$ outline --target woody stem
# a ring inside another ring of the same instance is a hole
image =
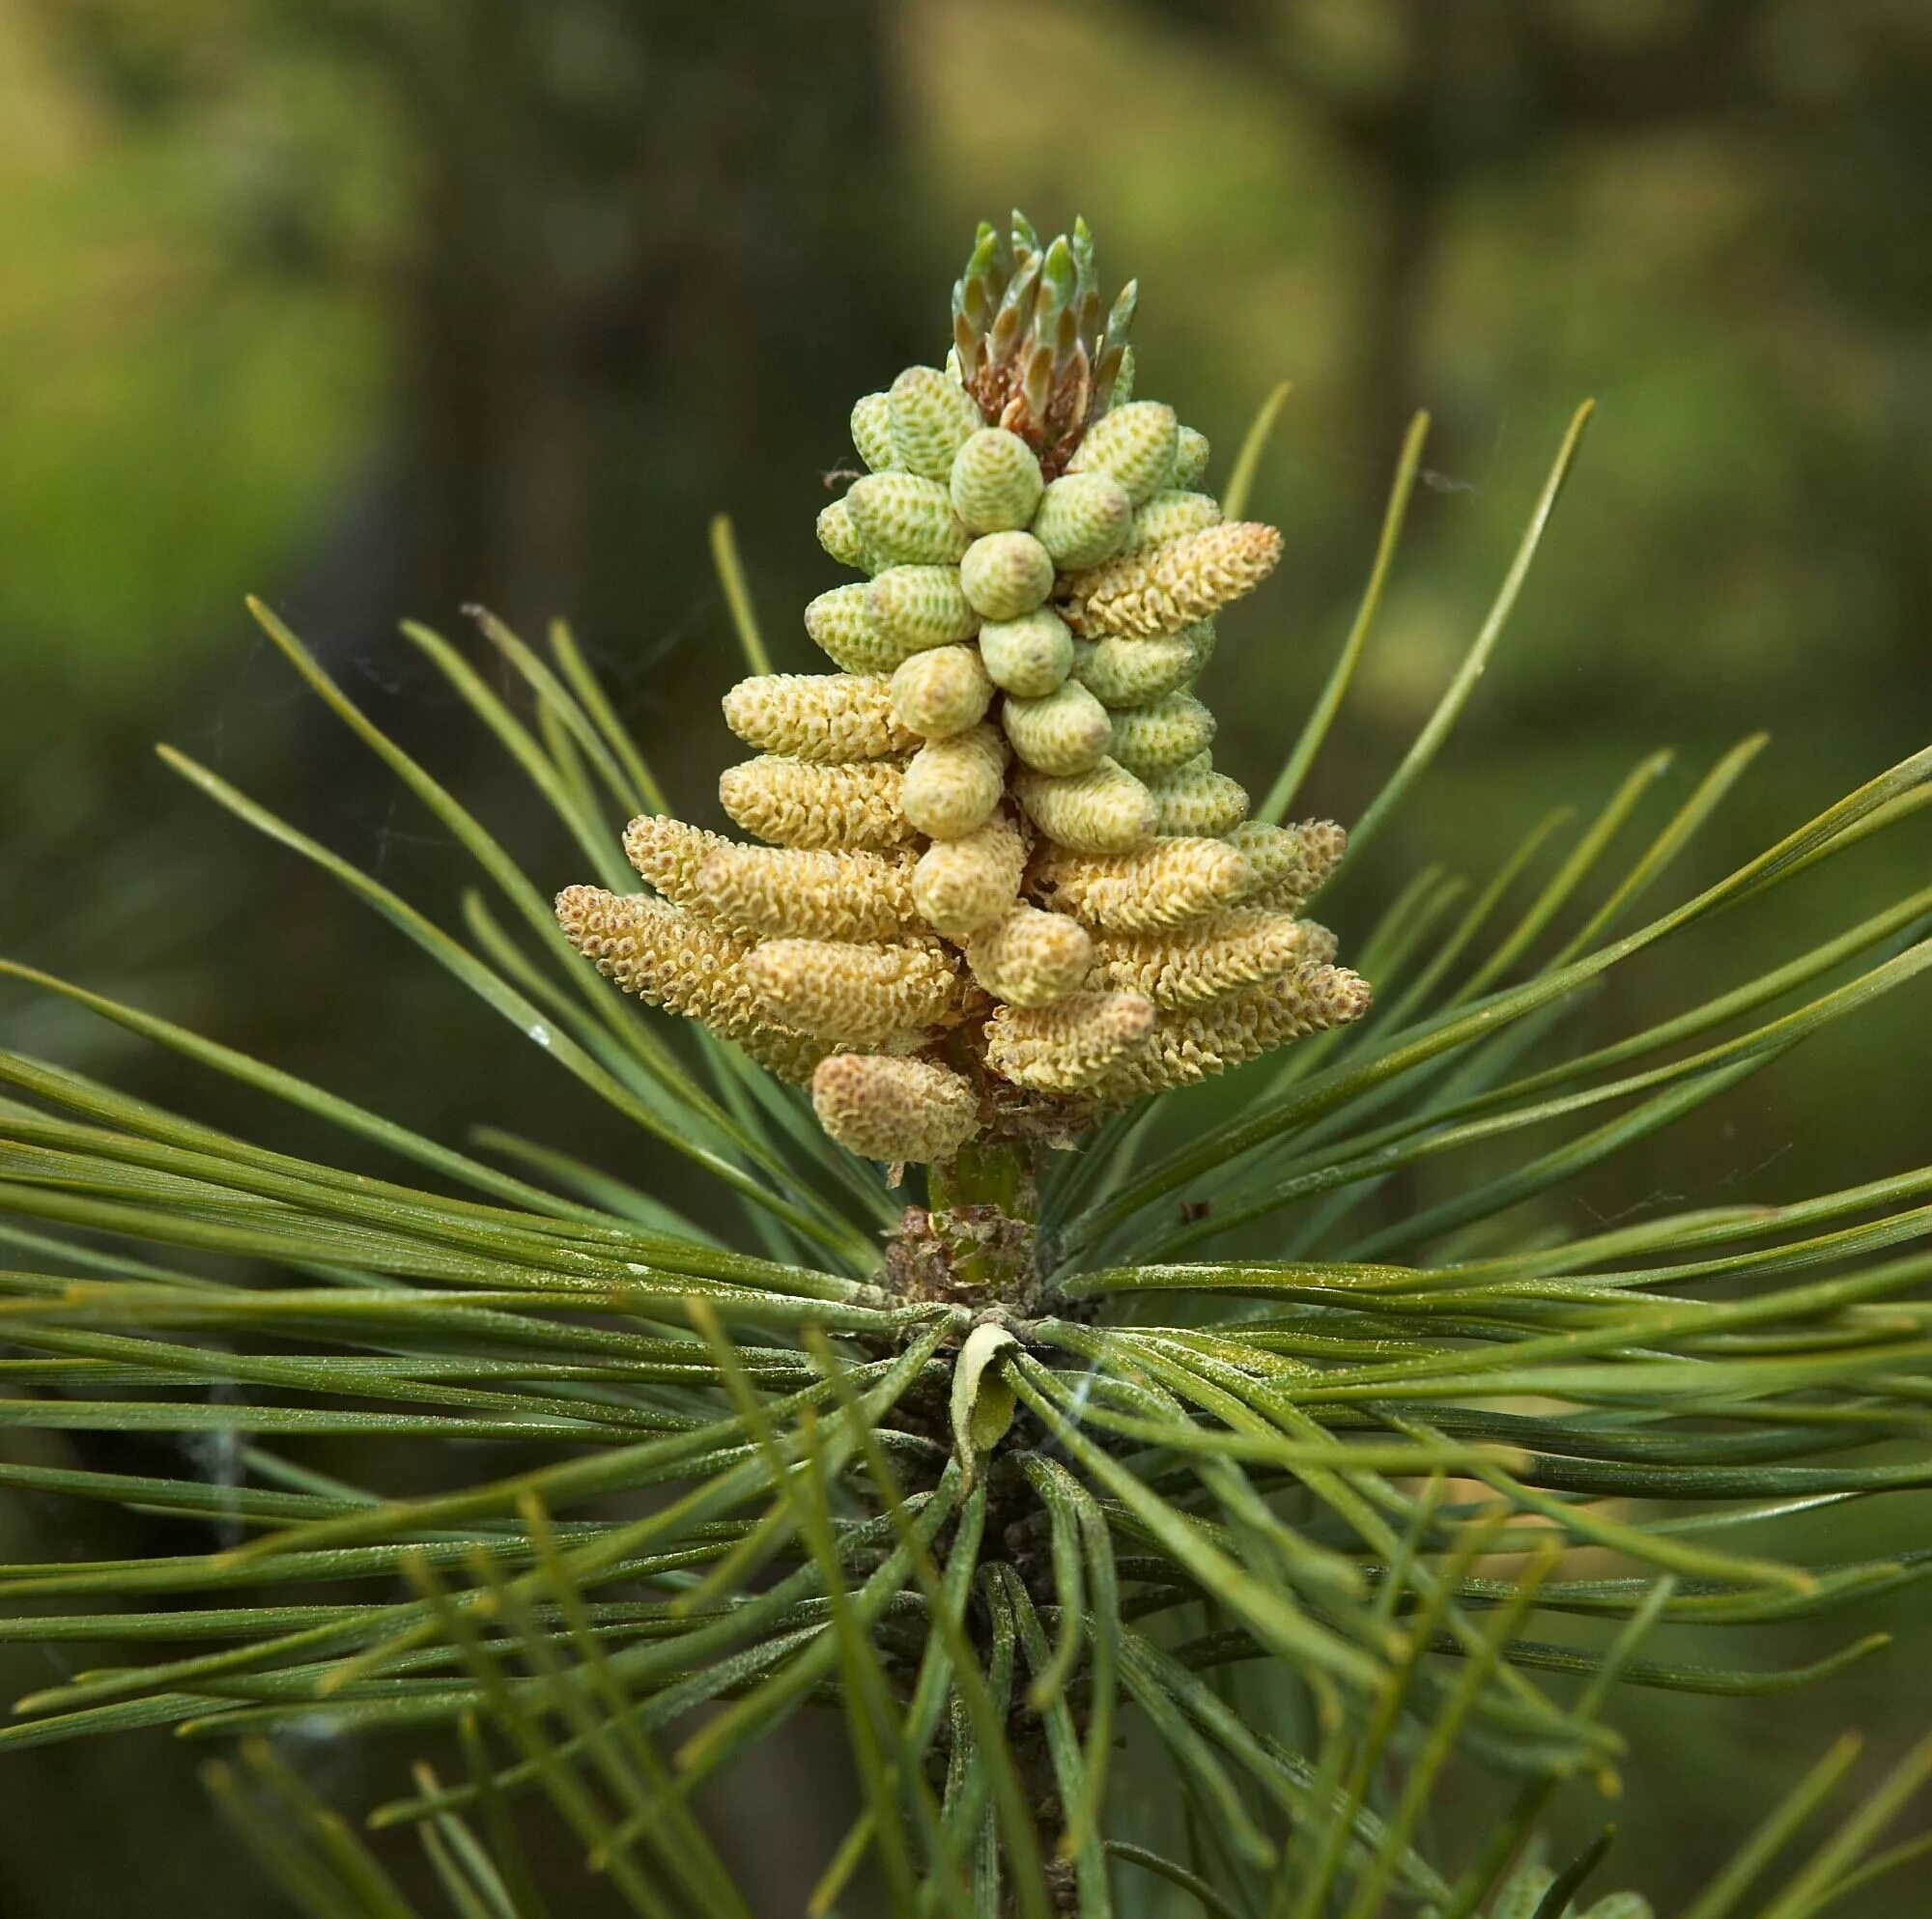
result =
[[[1034,1155],[1017,1143],[968,1143],[953,1160],[930,1169],[929,1195],[933,1229],[948,1249],[958,1284],[1001,1302],[1019,1303],[1031,1265],[1037,1214],[1037,1192]]]

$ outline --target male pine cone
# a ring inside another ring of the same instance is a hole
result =
[[[1368,984],[1333,963],[1334,938],[1297,914],[1341,859],[1345,835],[1327,821],[1282,829],[1247,821],[1248,796],[1210,760],[1214,719],[1194,689],[1214,643],[1216,612],[1264,580],[1282,550],[1274,527],[1226,520],[1203,482],[1210,449],[1165,403],[1133,397],[1132,282],[1103,313],[1086,224],[1045,245],[1018,213],[1009,236],[983,224],[953,296],[953,340],[945,368],[912,367],[853,409],[852,437],[868,472],[818,517],[821,546],[866,579],[823,593],[805,609],[805,628],[838,671],[748,678],[724,698],[725,722],[758,755],[722,776],[724,809],[765,845],[737,842],[662,816],[633,822],[624,847],[652,892],[622,896],[572,886],[556,901],[565,935],[621,988],[707,1026],[781,1075],[810,1084],[819,1122],[854,1154],[890,1162],[948,1160],[980,1133],[1063,1135],[1111,1107],[1202,1078],[1366,1011]]]

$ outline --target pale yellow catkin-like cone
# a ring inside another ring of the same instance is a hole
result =
[[[890,672],[910,651],[882,628],[871,605],[871,586],[857,581],[817,595],[805,608],[804,623],[812,641],[840,668],[855,673]]]
[[[1090,988],[1137,991],[1164,1009],[1198,1006],[1241,987],[1266,980],[1307,963],[1322,930],[1287,915],[1238,908],[1194,923],[1178,932],[1141,935],[1103,934],[1094,942],[1094,965],[1086,982]],[[1332,944],[1319,957],[1332,957]]]
[[[1243,901],[1267,904],[1285,910],[1314,894],[1338,867],[1348,845],[1347,831],[1332,821],[1308,821],[1284,828],[1249,821],[1228,832],[1227,839],[1249,859],[1252,876]]]
[[[1302,920],[1298,922],[1303,928],[1303,950],[1300,958],[1301,964],[1308,966],[1328,966],[1336,960],[1339,945],[1338,938],[1332,930],[1312,920]]]
[[[667,815],[645,815],[630,821],[623,836],[623,849],[632,866],[661,894],[680,905],[695,906],[697,874],[703,863],[714,852],[727,851],[738,843]]]
[[[1009,695],[1002,702],[1001,724],[1018,758],[1036,771],[1061,776],[1073,776],[1093,769],[1108,754],[1113,728],[1109,714],[1094,695],[1078,682],[1069,679],[1049,694],[1034,700]]]
[[[974,975],[987,992],[1014,1006],[1035,1007],[1049,1005],[1082,985],[1094,963],[1094,945],[1089,932],[1070,917],[1017,903],[1005,917],[967,944],[966,956]]]
[[[955,939],[968,937],[1002,917],[1016,900],[1026,859],[1025,839],[1015,823],[1000,814],[970,833],[952,841],[936,841],[920,855],[911,876],[911,892],[919,913],[937,932]]]
[[[1009,747],[999,727],[983,722],[962,733],[927,742],[913,758],[906,771],[899,799],[904,817],[917,830],[936,840],[959,839],[984,823],[1001,802]]]
[[[556,918],[569,941],[621,990],[704,1025],[740,1045],[783,1077],[803,1080],[824,1054],[825,1046],[771,1018],[747,974],[750,944],[651,894],[615,895],[595,887],[578,886],[565,889],[555,899]]]
[[[1065,681],[1074,660],[1074,641],[1065,622],[1048,607],[1041,607],[1020,619],[985,624],[979,635],[979,650],[991,679],[1005,691],[1022,697],[1041,697]]]
[[[880,573],[864,591],[875,632],[892,650],[891,665],[924,648],[968,639],[979,630],[980,616],[965,596],[957,567],[909,564],[893,566]]]
[[[1153,494],[1135,514],[1127,549],[1132,552],[1176,540],[1222,522],[1220,504],[1209,495],[1179,489],[1167,489]]]
[[[1066,466],[1070,473],[1104,471],[1116,480],[1137,506],[1152,497],[1172,471],[1178,447],[1179,426],[1173,409],[1161,402],[1140,401],[1118,406],[1089,429]]]
[[[1169,772],[1199,755],[1210,746],[1217,728],[1213,714],[1189,692],[1177,691],[1143,707],[1115,713],[1112,720],[1112,756],[1143,780]]]
[[[737,737],[762,751],[828,763],[880,758],[915,749],[919,739],[896,719],[889,675],[843,673],[833,675],[773,674],[745,679],[724,695],[723,705],[726,723]]]
[[[867,550],[889,564],[955,565],[973,538],[953,509],[945,485],[908,473],[879,473],[856,481],[845,497],[854,525]]]
[[[984,422],[977,405],[955,381],[934,368],[913,367],[900,372],[888,393],[888,408],[897,463],[915,474],[935,481],[947,481],[957,450]]]
[[[1183,635],[1150,638],[1112,638],[1075,642],[1072,675],[1109,708],[1133,708],[1162,697],[1192,678],[1199,668],[1195,647]]]
[[[1236,522],[1212,526],[1178,540],[1114,560],[1074,579],[1064,614],[1075,632],[1091,638],[1106,635],[1142,636],[1176,634],[1253,590],[1274,569],[1283,545],[1278,529],[1257,522]]]
[[[1111,758],[1102,758],[1093,770],[1063,778],[1023,768],[1014,778],[1014,792],[1028,814],[1045,835],[1059,846],[1089,855],[1123,853],[1151,837],[1157,819],[1154,803],[1142,782]]]
[[[1173,930],[1235,904],[1252,889],[1254,874],[1248,859],[1236,845],[1218,839],[1157,839],[1135,851],[1111,857],[1082,856],[1054,846],[1044,850],[1036,870],[1039,886],[1055,906],[1104,931],[1126,933],[1153,933]]]
[[[883,563],[866,544],[847,502],[841,499],[829,504],[818,514],[815,528],[821,549],[841,564],[869,573],[878,571]]]
[[[1043,1008],[999,1007],[986,1027],[986,1061],[991,1070],[1015,1085],[1038,1092],[1065,1095],[1081,1094],[1148,1040],[1157,1017],[1151,1002],[1136,993],[1076,993]]]
[[[1324,966],[1299,970],[1238,991],[1199,1008],[1163,1013],[1154,1021],[1149,1042],[1138,1052],[1121,1058],[1088,1084],[1089,1096],[1103,1104],[1124,1103],[1233,1069],[1296,1039],[1359,1019],[1372,1002],[1368,983],[1348,970]]]
[[[1157,809],[1157,832],[1164,835],[1218,838],[1245,822],[1250,804],[1248,793],[1236,781],[1213,769],[1210,754],[1205,753],[1147,781]],[[1151,645],[1158,642],[1144,641],[1131,644]]]
[[[977,646],[954,643],[915,654],[896,668],[890,680],[891,698],[895,718],[908,733],[925,739],[950,737],[969,729],[986,716],[995,687]]]
[[[863,396],[854,407],[849,420],[854,445],[869,469],[876,471],[890,469],[899,462],[891,416],[890,396],[882,391]]]
[[[746,845],[724,840],[700,861],[679,902],[730,930],[754,938],[799,938],[848,941],[874,941],[895,938],[918,917],[911,887],[913,861],[909,852],[895,855]]]
[[[985,621],[1002,622],[1019,619],[1043,604],[1055,584],[1055,562],[1043,545],[1030,531],[1010,530],[980,536],[967,550],[959,566],[960,586],[968,602]]]
[[[971,1083],[962,1075],[925,1059],[839,1053],[821,1060],[811,1077],[813,1110],[828,1136],[859,1157],[892,1163],[932,1163],[951,1159],[979,1130],[979,1102]]]
[[[768,1017],[775,1022],[841,1044],[884,1045],[896,1035],[936,1026],[958,1011],[963,990],[955,956],[934,940],[870,944],[788,939],[762,943],[745,961],[746,977]]]
[[[977,534],[1025,527],[1038,504],[1043,483],[1037,458],[1023,438],[999,428],[982,428],[968,437],[955,456],[949,482],[951,502],[961,521]]]
[[[898,805],[904,772],[894,760],[829,766],[766,755],[726,770],[720,779],[720,803],[735,823],[765,841],[787,846],[879,851],[909,839],[911,830]]]
[[[1091,568],[1118,553],[1128,537],[1134,505],[1124,489],[1109,475],[1096,472],[1063,475],[1047,487],[1030,527],[1060,569]]]

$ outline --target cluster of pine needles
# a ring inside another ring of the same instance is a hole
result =
[[[0,1484],[206,1524],[210,1550],[167,1559],[0,1566],[0,1636],[60,1648],[74,1676],[21,1702],[0,1746],[164,1726],[231,1747],[208,1777],[244,1840],[316,1919],[406,1919],[424,1911],[302,1780],[289,1735],[411,1732],[447,1757],[374,1818],[415,1832],[452,1919],[544,1919],[575,1895],[539,1882],[517,1835],[529,1797],[548,1798],[596,1876],[645,1919],[749,1919],[695,1796],[806,1707],[842,1712],[863,1810],[825,1840],[812,1913],[873,1908],[959,1919],[1201,1911],[1220,1919],[1636,1917],[1649,1906],[1593,1884],[1609,1836],[1554,1867],[1534,1851],[1551,1793],[1609,1790],[1626,1748],[1605,1713],[1620,1685],[1727,1695],[1779,1690],[1877,1650],[1858,1639],[1805,1670],[1666,1661],[1644,1651],[1651,1630],[1818,1618],[1926,1578],[1932,1554],[1822,1565],[1779,1551],[1785,1515],[1927,1482],[1932,1167],[1776,1206],[1715,1206],[1565,1235],[1522,1206],[1722,1094],[1932,962],[1932,887],[1642,1030],[1583,1050],[1569,1027],[1605,974],[1897,828],[1932,798],[1932,750],[1885,772],[1719,882],[1659,910],[1651,900],[1763,743],[1729,752],[1662,821],[1640,825],[1666,760],[1647,758],[1581,827],[1540,821],[1488,879],[1426,872],[1354,940],[1376,1010],[1241,1075],[1237,1099],[1167,1095],[1044,1165],[1028,1298],[994,1311],[895,1291],[880,1259],[909,1196],[826,1139],[799,1095],[708,1034],[640,1014],[586,969],[555,926],[549,896],[458,799],[380,729],[272,613],[256,610],[295,670],[477,863],[482,883],[450,928],[179,752],[163,758],[210,798],[347,887],[529,1042],[527,1072],[564,1072],[742,1209],[736,1246],[615,1173],[500,1131],[449,1145],[133,1006],[10,963],[3,972],[390,1155],[389,1180],[272,1150],[22,1053],[0,1053],[0,1333],[10,1425],[177,1437],[179,1475],[0,1463]],[[485,616],[483,641],[527,697],[514,703],[441,635],[407,629],[562,825],[556,864],[622,890],[621,823],[671,805],[566,628],[540,652]],[[1822,1838],[1802,1836],[1853,1760],[1832,1750],[1680,1919],[1810,1919],[1923,1848],[1885,1830],[1932,1767],[1928,1741]],[[1350,833],[1354,868],[1430,767],[1496,647],[1582,434],[1578,414],[1488,616],[1421,734]],[[1408,436],[1361,610],[1259,818],[1288,815],[1365,652],[1423,451],[1424,420]],[[530,1464],[458,1489],[398,1498],[380,1480],[397,1445],[514,1441]],[[1439,1834],[1430,1812],[1451,1762],[1495,1775],[1499,1811],[1473,1832]],[[1470,1148],[1484,1169],[1426,1210],[1373,1205],[1394,1175]],[[751,670],[770,670],[726,523],[716,547]],[[321,1475],[300,1454],[320,1435],[366,1442],[370,1483]],[[219,1436],[239,1470],[213,1483],[189,1459],[193,1435]],[[1229,511],[1247,496],[1272,404],[1237,463]]]

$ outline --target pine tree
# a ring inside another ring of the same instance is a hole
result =
[[[1642,762],[1540,880],[1541,823],[1472,894],[1426,872],[1357,940],[1301,916],[1415,790],[1496,648],[1582,434],[1577,415],[1490,613],[1417,742],[1351,829],[1288,818],[1368,643],[1425,438],[1410,430],[1360,616],[1261,806],[1208,759],[1213,717],[1195,691],[1220,611],[1266,575],[1280,536],[1241,518],[1270,406],[1213,499],[1205,440],[1132,390],[1130,286],[1103,320],[1086,229],[1043,247],[1021,219],[1007,240],[983,228],[954,296],[952,356],[859,402],[852,435],[869,472],[820,519],[826,550],[863,573],[806,612],[834,675],[772,672],[726,524],[716,544],[752,677],[724,695],[725,720],[758,753],[720,786],[746,843],[681,823],[565,627],[542,654],[486,616],[484,640],[527,694],[530,721],[438,634],[406,629],[527,776],[595,880],[549,899],[463,804],[380,729],[272,613],[262,624],[304,680],[478,864],[459,934],[176,751],[166,760],[221,805],[335,877],[605,1105],[739,1204],[744,1245],[691,1220],[676,1198],[501,1131],[450,1146],[139,1009],[9,963],[1,971],[384,1150],[389,1177],[273,1150],[20,1053],[0,1053],[1,1333],[23,1424],[232,1436],[237,1476],[0,1464],[0,1483],[218,1523],[239,1536],[177,1560],[6,1567],[7,1637],[149,1649],[19,1701],[14,1746],[154,1725],[242,1744],[208,1774],[242,1836],[308,1913],[400,1919],[418,1910],[274,1743],[295,1730],[455,1732],[466,1775],[423,1769],[375,1823],[414,1828],[455,1919],[540,1919],[571,1895],[537,1883],[505,1807],[542,1792],[631,1910],[719,1919],[748,1911],[690,1796],[808,1706],[842,1713],[865,1810],[825,1843],[813,1914],[874,1883],[895,1915],[1152,1914],[1644,1919],[1644,1898],[1591,1887],[1610,1833],[1555,1869],[1535,1848],[1550,1795],[1609,1792],[1630,1755],[1610,1713],[1616,1684],[1774,1692],[1880,1650],[1868,1636],[1793,1671],[1654,1657],[1648,1633],[1818,1617],[1925,1579],[1928,1555],[1819,1563],[1781,1523],[1790,1509],[1925,1482],[1927,1169],[1885,1170],[1848,1191],[1550,1228],[1524,1205],[1714,1099],[1932,962],[1932,889],[1910,891],[1856,926],[1795,932],[1791,958],[1643,1030],[1585,1045],[1568,1024],[1607,973],[1910,824],[1931,795],[1932,749],[1883,773],[1723,879],[1630,923],[1763,743],[1728,754],[1626,862],[1613,849],[1652,797],[1662,762]],[[1833,1747],[1684,1919],[1805,1919],[1915,1851],[1878,1842],[1932,1767],[1925,1741],[1797,1865],[1773,1864],[1852,1763]],[[430,1494],[394,1490],[393,1448],[518,1441],[530,1462]],[[1494,1773],[1504,1792],[1480,1830],[1431,1832],[1425,1819],[1451,1764]],[[1391,1176],[1479,1145],[1490,1157],[1449,1198],[1408,1206]],[[319,1475],[287,1449],[309,1433],[379,1440],[358,1481]],[[1594,1633],[1533,1636],[1533,1614],[1597,1623]],[[1187,1085],[1245,1064],[1217,1107]],[[611,985],[684,1017],[661,1026]]]

